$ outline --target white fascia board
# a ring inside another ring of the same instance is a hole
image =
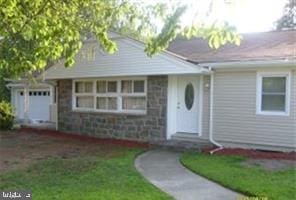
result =
[[[190,69],[181,70],[177,71],[173,71],[147,72],[137,72],[137,71],[126,73],[115,73],[95,74],[82,74],[82,73],[78,75],[74,73],[73,75],[70,71],[68,74],[57,74],[53,72],[49,73],[45,72],[45,81],[62,79],[83,78],[95,78],[100,77],[98,78],[109,77],[120,77],[125,76],[129,77],[138,76],[143,76],[172,75],[177,75],[196,74],[208,74],[210,73],[209,69],[208,69],[201,67],[200,68]]]
[[[99,75],[90,75],[72,76],[64,76],[60,77],[56,76],[52,77],[48,76],[47,75],[46,80],[56,80],[69,79],[88,78],[100,78],[117,77],[121,77],[123,76],[128,77],[145,76],[170,75],[181,75],[198,74],[202,74],[206,75],[211,73],[208,69],[204,69],[199,71],[198,70],[190,72],[179,72],[181,73],[173,72],[164,72],[153,74],[155,73],[142,73],[136,74],[138,73],[130,74],[115,74]]]
[[[10,88],[19,87],[23,87],[27,84],[21,83],[8,83],[10,84],[6,84],[6,87]]]
[[[210,67],[214,69],[219,69],[234,68],[238,69],[239,68],[247,68],[266,67],[296,67],[296,59],[284,59],[282,60],[266,60],[248,61],[243,61],[225,62],[206,63],[200,63],[201,66],[206,66]]]
[[[32,85],[24,83],[10,83],[5,86],[7,87],[12,87],[10,88],[20,87],[31,86],[29,87],[33,86],[34,88],[43,87],[49,87],[50,85],[51,84],[43,83],[37,83],[34,85]]]

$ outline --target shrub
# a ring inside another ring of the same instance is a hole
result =
[[[3,130],[8,130],[12,128],[13,126],[14,116],[13,109],[11,104],[5,101],[0,101],[0,129]]]

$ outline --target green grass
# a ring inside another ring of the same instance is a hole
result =
[[[268,171],[258,166],[250,167],[245,167],[240,164],[247,158],[231,156],[210,155],[191,153],[184,153],[181,158],[182,163],[188,168],[197,173],[236,191],[246,194],[247,196],[266,197],[270,200],[289,200],[296,199],[296,168],[279,171]]]
[[[120,148],[116,154],[111,156],[86,155],[68,159],[56,158],[52,158],[37,162],[26,169],[10,171],[0,175],[0,190],[7,189],[31,189],[33,192],[33,199],[64,200],[74,199],[85,200],[83,199],[92,200],[96,199],[105,200],[166,200],[173,199],[149,183],[136,171],[133,164],[135,156],[142,151],[140,150]]]

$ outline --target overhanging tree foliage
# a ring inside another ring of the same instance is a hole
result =
[[[0,70],[2,69],[9,72],[10,77],[17,77],[24,73],[28,75],[37,70],[41,70],[45,68],[49,62],[64,58],[66,67],[73,65],[75,56],[78,52],[86,38],[94,35],[105,52],[112,53],[117,50],[116,43],[109,38],[108,34],[110,30],[118,30],[124,33],[136,33],[145,39],[146,45],[146,53],[150,56],[166,48],[170,42],[179,34],[189,37],[195,36],[199,36],[209,40],[210,46],[217,48],[227,42],[239,44],[240,38],[233,28],[226,24],[221,25],[215,24],[211,26],[207,26],[201,23],[185,27],[181,26],[180,22],[180,18],[185,11],[187,7],[171,3],[167,4],[146,5],[142,2],[129,0],[0,0]],[[159,26],[162,26],[161,32]]]
[[[9,77],[9,74],[6,72],[2,70],[0,70],[0,101],[8,101],[6,102],[10,101],[10,92],[6,86],[7,82],[6,83],[5,78]]]
[[[276,25],[276,29],[279,30],[296,29],[296,0],[289,0],[287,4],[285,6],[283,15],[278,21],[277,19]]]

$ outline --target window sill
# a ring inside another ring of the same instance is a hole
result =
[[[284,116],[289,117],[290,116],[289,113],[285,112],[281,112],[271,111],[260,111],[255,114],[257,115],[272,116]]]
[[[73,108],[72,110],[73,112],[82,113],[92,113],[103,114],[107,114],[124,115],[130,115],[143,116],[147,114],[147,112],[145,111],[113,111],[103,110],[99,111],[101,110],[97,110],[83,109]]]

